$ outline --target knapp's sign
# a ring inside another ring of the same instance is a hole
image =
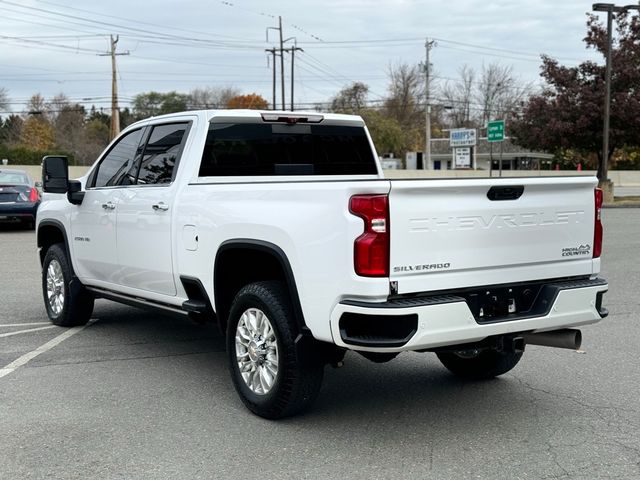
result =
[[[452,148],[459,147],[464,147],[475,146],[477,142],[476,141],[477,136],[476,129],[458,129],[450,131],[450,145]]]

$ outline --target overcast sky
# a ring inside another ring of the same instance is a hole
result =
[[[442,81],[455,77],[464,63],[478,70],[490,62],[511,65],[522,83],[539,81],[540,52],[548,54],[567,64],[576,64],[587,58],[603,61],[597,54],[584,48],[586,12],[590,10],[592,1],[564,0],[508,1],[440,0],[273,0],[269,2],[254,0],[123,1],[93,2],[74,0],[0,0],[0,87],[7,89],[13,111],[23,111],[25,99],[37,92],[48,98],[60,92],[85,104],[108,108],[111,88],[111,66],[109,57],[97,56],[108,49],[108,34],[120,34],[118,49],[131,55],[118,57],[119,86],[122,107],[138,93],[153,90],[187,92],[195,87],[235,85],[245,93],[256,92],[271,100],[271,71],[264,49],[276,45],[278,31],[270,30],[268,43],[265,37],[266,28],[277,26],[277,15],[282,15],[284,38],[294,37],[304,51],[296,55],[295,102],[300,105],[326,101],[348,82],[361,81],[369,85],[372,100],[385,94],[388,65],[400,62],[415,64],[425,59],[425,37],[437,40],[431,58],[435,75]],[[289,103],[289,67],[286,55],[287,99]]]

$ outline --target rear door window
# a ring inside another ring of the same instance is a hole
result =
[[[354,175],[377,174],[375,158],[364,128],[360,126],[322,125],[297,124],[293,125],[257,123],[211,123],[209,130],[199,172],[199,176],[262,176],[285,175]]]
[[[169,183],[173,180],[175,167],[178,161],[186,140],[189,123],[173,123],[153,126],[143,154],[137,181],[138,184],[162,184]]]

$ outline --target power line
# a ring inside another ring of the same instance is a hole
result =
[[[25,23],[51,27],[67,31],[74,31],[84,33],[96,33],[93,31],[83,30],[75,28],[71,28],[70,25],[77,25],[83,27],[94,28],[94,27],[81,23],[68,20],[67,19],[63,25],[57,25],[49,22],[61,22],[62,20],[53,19],[49,16],[41,15],[31,12],[26,12],[9,8],[5,6],[0,6],[0,10],[6,11],[20,15],[28,15],[28,19],[9,17],[3,14],[3,19],[8,19]],[[32,20],[33,17],[47,19],[49,23],[36,22]]]
[[[130,23],[162,28],[164,29],[169,28],[169,26],[138,20],[129,19],[125,17],[116,16],[98,12],[60,4],[54,2],[42,0],[36,0],[40,3],[46,4],[71,10],[114,19],[125,21]],[[214,34],[210,32],[183,29],[172,25],[170,28],[174,31],[180,31],[192,34],[194,33],[207,36],[242,40],[242,38],[233,36]]]
[[[271,13],[259,12],[255,11],[241,7],[231,2],[223,0],[219,2],[226,7],[230,7],[244,11],[252,14],[271,18],[275,20],[280,16]],[[291,27],[320,42],[324,42],[323,39],[307,31],[301,27],[297,25],[293,24],[287,24]]]
[[[306,54],[305,54],[301,61],[311,68],[317,71],[316,75],[319,73],[330,81],[339,86],[344,87],[346,83],[356,83],[356,80],[353,79],[340,74],[335,75],[330,72],[324,67],[319,66],[309,62],[307,57],[313,58]],[[368,92],[382,99],[384,96],[371,90]],[[303,69],[310,73],[314,74],[315,73],[307,69]]]
[[[67,14],[32,6],[27,6],[12,2],[8,0],[0,0],[1,3],[28,10],[32,10],[75,20],[79,20],[91,24],[95,24],[112,28],[128,30],[132,32],[150,34],[158,37],[158,32],[129,26],[82,17],[75,15]],[[203,39],[170,34],[163,34],[162,38],[186,41],[198,42],[221,46],[233,46],[233,43],[229,41],[222,42],[222,41],[207,40]]]
[[[35,40],[22,39],[19,37],[15,37],[3,35],[0,35],[0,39],[11,41],[23,42],[34,46],[40,46],[53,47],[66,50],[71,50],[77,53],[89,53],[94,54],[98,52],[98,50],[89,49],[81,47],[73,47],[65,45],[57,44]]]

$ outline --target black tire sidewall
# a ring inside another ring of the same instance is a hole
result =
[[[64,246],[63,244],[55,244],[50,246],[46,253],[43,261],[42,280],[42,287],[43,297],[47,314],[51,322],[55,325],[69,327],[84,325],[89,321],[94,307],[94,298],[75,277]],[[46,280],[48,267],[53,260],[56,260],[60,265],[63,277],[64,301],[62,311],[56,315],[51,308],[48,300]]]
[[[524,352],[502,352],[492,349],[488,349],[480,352],[476,357],[466,358],[460,356],[453,352],[444,352],[436,354],[440,361],[447,369],[458,377],[470,380],[487,380],[504,374],[513,369],[519,362]]]

